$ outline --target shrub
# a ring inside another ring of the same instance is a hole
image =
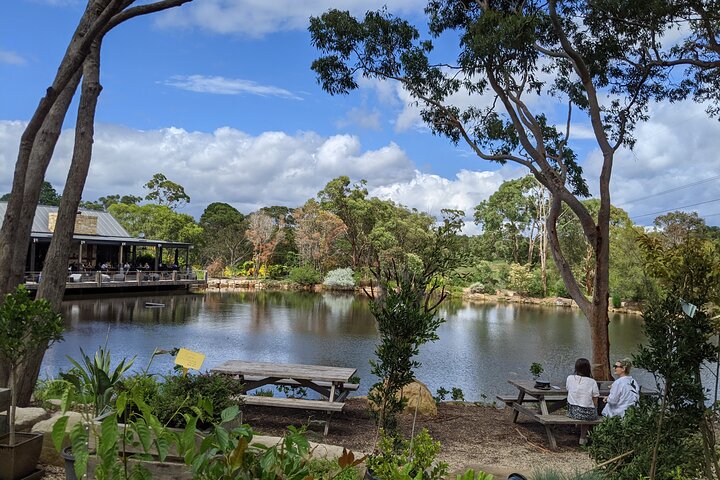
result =
[[[612,297],[612,306],[615,308],[620,308],[622,304],[620,296],[616,294],[613,294]]]
[[[165,382],[161,384],[153,403],[154,413],[163,424],[175,427],[184,427],[184,421],[183,414],[194,414],[192,407],[200,404],[200,398],[210,402],[212,406],[212,415],[204,426],[220,421],[220,413],[226,408],[238,403],[231,398],[242,393],[242,383],[238,380],[228,376],[205,373],[201,374],[182,376],[173,375],[166,378]]]
[[[207,273],[209,277],[218,278],[223,276],[225,268],[224,264],[221,259],[216,259],[210,263],[206,268]]]
[[[287,277],[290,270],[287,266],[279,264],[274,265],[270,265],[267,270],[267,276],[272,279],[279,279]]]
[[[352,289],[355,285],[355,281],[353,271],[351,268],[341,268],[329,271],[323,282],[324,286],[335,289]]]
[[[474,294],[495,294],[496,290],[493,286],[488,284],[479,282],[474,282],[476,283],[471,284],[469,288],[470,292]]]
[[[646,477],[650,468],[660,406],[653,400],[642,397],[639,406],[629,408],[623,417],[609,417],[591,430],[590,437],[592,441],[589,447],[589,455],[596,463],[602,463],[631,451],[635,452],[605,466],[603,471],[606,478],[622,480],[633,480]],[[702,441],[699,434],[688,436],[678,435],[673,425],[668,425],[661,438],[659,446],[657,471],[660,478],[669,478],[679,471],[686,478],[700,478],[702,471]],[[665,422],[674,421],[666,418]]]
[[[289,279],[294,282],[303,285],[311,285],[318,284],[322,282],[322,274],[316,270],[312,267],[308,266],[298,266],[300,267],[295,267],[290,270]]]

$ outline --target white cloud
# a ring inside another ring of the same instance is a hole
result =
[[[456,174],[454,179],[447,179],[436,175],[425,174],[415,170],[415,177],[407,181],[374,188],[370,191],[371,195],[386,199],[390,199],[405,206],[429,213],[440,219],[442,209],[458,209],[464,211],[466,224],[465,233],[471,233],[477,230],[472,222],[475,206],[496,191],[502,183],[514,176],[510,170],[488,171],[477,171],[461,170]]]
[[[672,104],[651,104],[651,120],[638,126],[635,133],[637,142],[633,151],[621,150],[616,155],[611,183],[612,203],[627,210],[636,223],[651,224],[655,215],[645,215],[716,199],[720,178],[708,183],[693,184],[720,174],[720,163],[717,158],[720,147],[720,138],[717,134],[717,120],[708,118],[703,105],[688,101]],[[599,151],[593,151],[588,156],[584,166],[588,177],[595,180],[590,182],[592,193],[597,194],[597,180],[602,159]],[[710,203],[687,208],[686,211],[697,211],[702,216],[720,212],[720,202]],[[707,217],[708,224],[717,224],[719,216]]]
[[[241,79],[230,79],[218,76],[189,75],[191,76],[173,76],[163,84],[186,90],[201,93],[219,94],[228,95],[236,95],[247,94],[261,96],[268,96],[292,99],[297,100],[302,100],[302,98],[291,92],[285,89],[273,86],[265,85],[261,85],[253,81]]]
[[[263,0],[205,0],[198,2],[193,2],[180,8],[171,10],[159,17],[159,23],[164,26],[199,27],[218,33],[239,33],[252,37],[261,37],[272,32],[294,30],[306,30],[310,16],[319,15],[331,8],[338,8],[351,11],[354,15],[363,15],[366,11],[380,9],[387,3],[381,0],[346,0],[340,3],[332,0],[319,0],[311,2],[288,0],[267,1]],[[392,11],[398,13],[414,13],[421,12],[426,2],[422,0],[395,0],[391,5]]]
[[[10,51],[0,50],[0,63],[4,63],[14,65],[23,65],[27,63],[26,59],[14,52]]]
[[[220,128],[211,133],[191,132],[178,128],[143,131],[113,125],[99,124],[96,129],[92,163],[83,198],[89,200],[114,193],[144,195],[142,186],[154,173],[162,172],[170,179],[184,186],[192,200],[186,211],[198,217],[207,204],[218,201],[230,203],[246,213],[266,205],[298,206],[316,195],[329,180],[345,174],[355,181],[366,179],[370,185],[379,186],[408,181],[413,178],[415,166],[395,143],[375,150],[363,150],[357,137],[346,135],[322,137],[312,132],[302,132],[292,135],[281,132],[265,132],[255,137],[229,127]],[[12,173],[20,137],[26,123],[2,121],[0,125],[0,171]],[[46,178],[58,191],[62,190],[71,157],[73,134],[68,129],[60,138]],[[0,176],[0,193],[10,192],[11,176]]]

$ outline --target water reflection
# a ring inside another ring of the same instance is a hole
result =
[[[365,297],[350,295],[255,291],[180,295],[129,297],[65,302],[63,306],[68,324],[64,342],[54,345],[45,358],[42,371],[49,375],[70,367],[65,355],[77,356],[80,346],[89,352],[106,343],[115,357],[137,355],[136,368],[143,368],[155,348],[184,347],[207,354],[204,368],[211,368],[229,359],[336,365],[357,368],[362,381],[360,393],[365,393],[373,380],[368,362],[372,357],[379,336]],[[506,382],[510,377],[527,378],[531,362],[541,362],[554,380],[568,375],[577,356],[590,356],[589,326],[578,311],[560,307],[544,307],[510,304],[471,304],[454,301],[444,305],[441,314],[447,320],[439,329],[440,340],[421,349],[418,377],[434,391],[438,388],[461,387],[467,400],[480,400],[483,393],[489,397],[510,391]],[[640,317],[615,315],[610,319],[611,358],[629,356],[643,340]],[[167,372],[172,366],[172,359],[162,357],[153,363],[154,372]],[[164,303],[165,308],[146,308],[145,302]]]

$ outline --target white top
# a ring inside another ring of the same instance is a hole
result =
[[[617,416],[623,417],[627,408],[637,403],[639,399],[639,387],[636,381],[630,376],[622,376],[613,383],[606,401],[607,403],[602,412],[603,415],[608,417]]]
[[[597,383],[593,378],[585,377],[577,375],[571,375],[567,377],[566,384],[566,388],[568,393],[567,400],[568,404],[591,408],[595,406],[593,399],[599,397],[599,391]]]

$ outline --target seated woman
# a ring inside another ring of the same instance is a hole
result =
[[[630,359],[625,358],[614,363],[614,372],[618,375],[618,379],[613,382],[608,396],[605,401],[606,405],[602,411],[602,415],[606,417],[611,417],[616,416],[623,417],[627,408],[637,403],[639,399],[639,387],[630,374],[630,370],[632,365]]]
[[[567,400],[568,406],[567,416],[574,419],[584,421],[592,421],[598,419],[597,408],[597,402],[599,395],[599,391],[597,383],[592,377],[590,363],[586,358],[580,358],[576,360],[574,374],[567,377],[566,384],[566,388],[568,392]],[[587,443],[587,438],[588,425],[581,425],[581,430],[579,442],[581,446]]]

